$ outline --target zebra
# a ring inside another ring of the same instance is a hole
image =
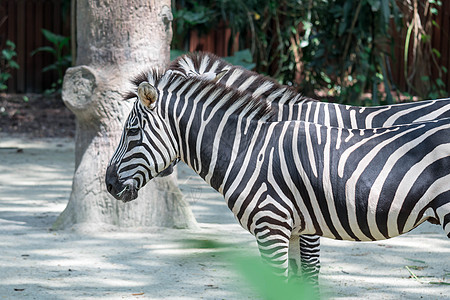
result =
[[[294,120],[301,120],[329,126],[356,129],[366,129],[390,126],[450,117],[450,98],[384,106],[370,107],[362,107],[320,102],[303,96],[288,86],[281,85],[272,79],[238,66],[232,65],[215,55],[210,53],[195,52],[182,55],[173,61],[168,68],[168,70],[184,77],[197,77],[209,81],[223,84],[233,89],[251,94],[255,97],[268,101],[275,112],[277,120],[281,121]],[[293,273],[298,273],[299,266],[304,278],[314,283],[318,281],[320,266],[320,241],[319,236],[301,235],[298,241],[292,241],[291,254]],[[172,173],[172,166],[166,170],[164,174]]]
[[[425,221],[442,225],[446,234],[450,238],[450,144],[450,119],[444,119],[376,129],[353,129],[334,127],[302,121],[277,121],[275,114],[268,103],[245,93],[197,78],[184,78],[171,72],[162,73],[152,70],[135,79],[137,90],[126,98],[137,98],[128,118],[119,144],[109,163],[106,174],[107,189],[113,197],[124,202],[132,201],[137,197],[139,189],[178,158],[182,160],[223,196],[228,206],[242,226],[255,236],[262,257],[279,275],[288,276],[289,262],[288,257],[290,241],[301,235],[317,235],[336,239],[358,241],[372,241],[386,239],[408,232]]]

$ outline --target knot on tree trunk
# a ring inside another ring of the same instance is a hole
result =
[[[62,93],[62,98],[66,106],[77,116],[82,112],[90,108],[92,104],[92,95],[93,95],[98,83],[97,77],[94,70],[87,66],[77,66],[68,69],[65,74],[64,79]]]

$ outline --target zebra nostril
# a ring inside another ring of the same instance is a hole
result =
[[[112,184],[107,184],[107,188],[108,192],[110,192],[111,193],[113,188]]]

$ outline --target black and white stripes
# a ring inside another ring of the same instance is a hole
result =
[[[287,274],[289,241],[303,234],[319,235],[333,238],[361,241],[383,239],[407,232],[427,219],[442,226],[450,238],[450,186],[444,182],[450,177],[450,123],[448,119],[376,129],[350,129],[326,126],[300,121],[277,121],[266,102],[221,85],[196,78],[187,78],[168,71],[161,77],[149,71],[144,80],[158,92],[153,106],[146,105],[148,98],[136,102],[127,122],[121,142],[110,163],[107,174],[108,191],[119,200],[131,201],[141,186],[177,158],[183,160],[213,187],[223,194],[228,205],[243,227],[255,235],[262,254],[280,274]]]
[[[280,85],[271,79],[237,66],[232,65],[214,55],[207,53],[192,53],[181,56],[170,65],[169,70],[185,77],[195,77],[225,85],[236,90],[248,93],[270,103],[279,121],[288,120],[301,120],[323,125],[343,128],[358,129],[375,128],[426,121],[450,117],[450,99],[445,99],[386,106],[366,108],[318,102],[301,96],[287,86]],[[293,250],[289,258],[298,260],[300,256],[302,270],[302,274],[313,281],[317,280],[320,263],[319,258],[319,237],[301,236],[300,240],[291,240],[291,248],[298,249],[301,255]],[[340,146],[340,142],[335,145],[337,150]],[[339,131],[337,139],[341,140]],[[308,143],[309,150],[312,144]]]

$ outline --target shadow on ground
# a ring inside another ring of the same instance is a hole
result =
[[[127,231],[114,230],[94,232],[50,231],[50,227],[67,203],[70,194],[73,169],[73,141],[60,139],[30,140],[0,137],[0,284],[0,296],[4,299],[235,299],[258,299],[256,295],[233,270],[231,262],[224,259],[219,253],[221,249],[205,249],[186,244],[185,240],[210,240],[228,244],[239,251],[257,255],[256,244],[252,236],[240,227],[220,196],[184,165],[178,166],[180,188],[186,196],[200,225],[201,230],[146,229]],[[427,224],[399,238],[373,243],[362,243],[322,240],[322,266],[321,275],[324,295],[333,299],[421,299],[446,299],[450,293],[450,285],[443,284],[450,282],[450,243],[439,226]]]

